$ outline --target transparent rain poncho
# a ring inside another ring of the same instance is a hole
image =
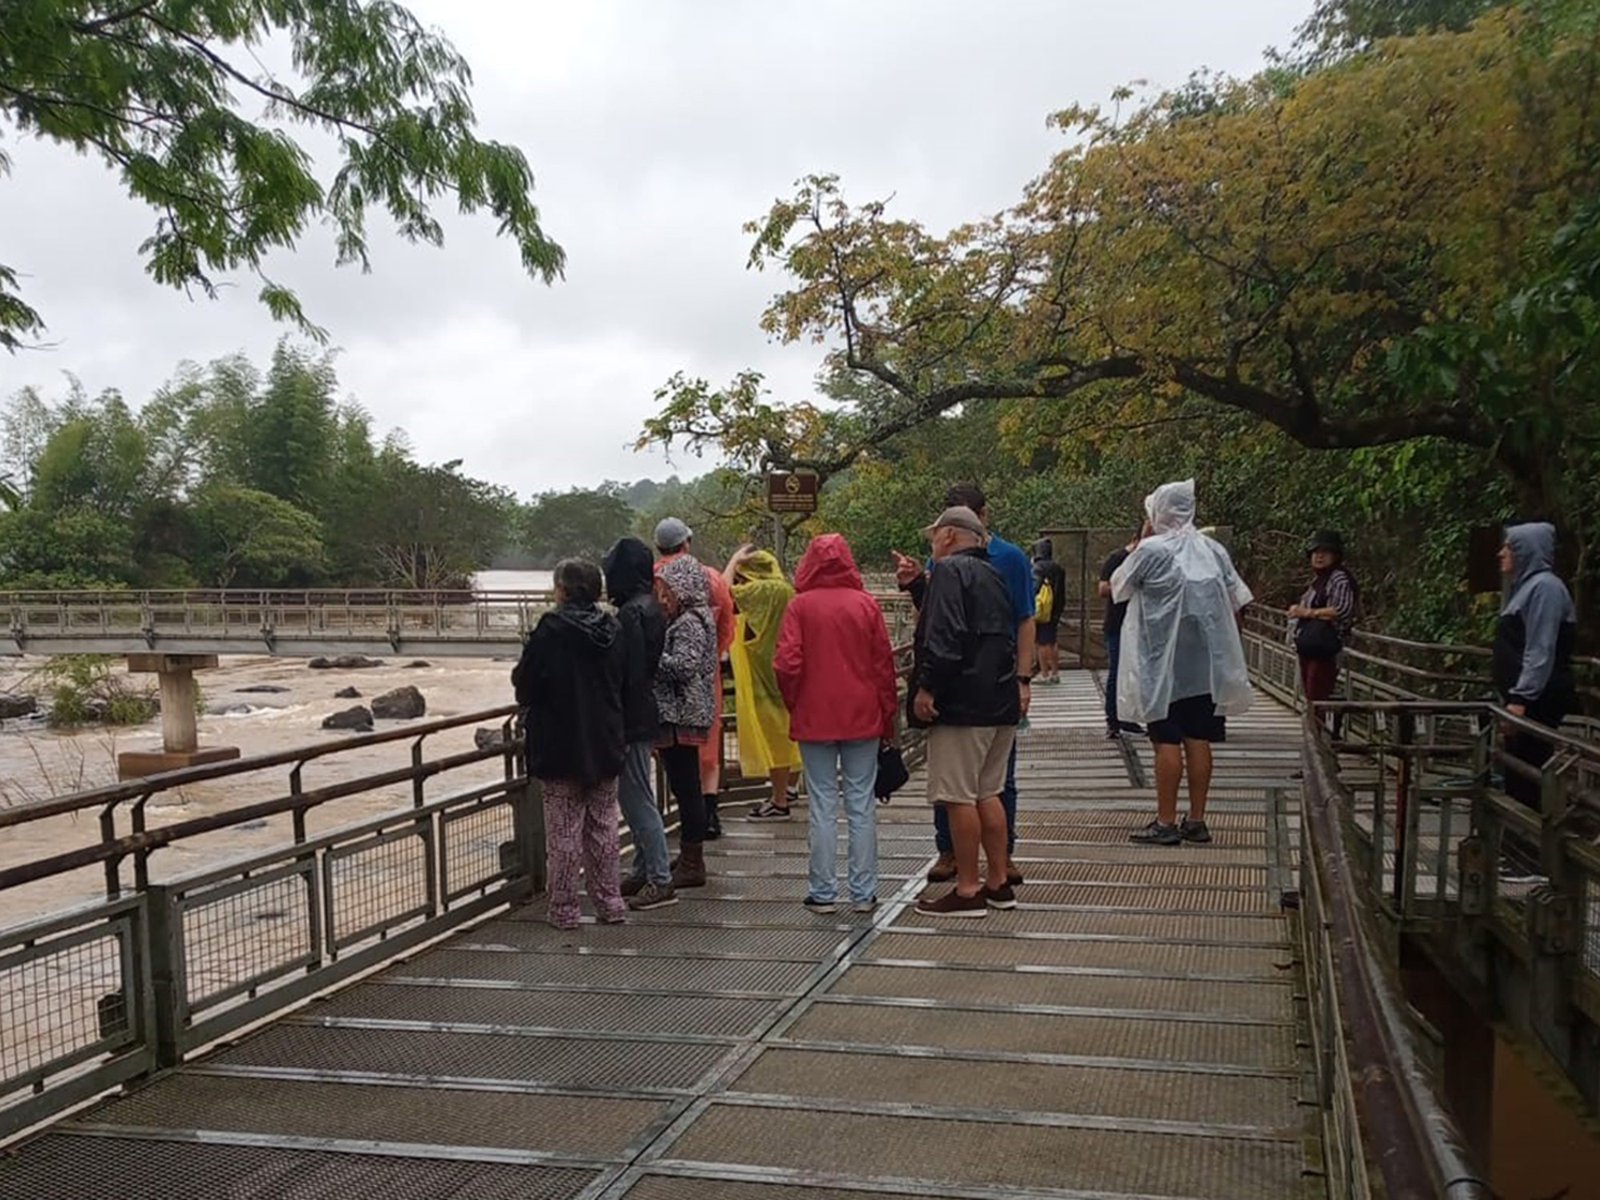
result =
[[[1252,693],[1235,613],[1254,598],[1250,590],[1239,577],[1225,548],[1196,529],[1194,480],[1163,484],[1144,502],[1154,533],[1140,543],[1111,579],[1113,601],[1130,603],[1122,631],[1119,678],[1115,681],[1120,719],[1142,723],[1165,718],[1172,701],[1209,693],[1221,715],[1241,714],[1250,707]]]

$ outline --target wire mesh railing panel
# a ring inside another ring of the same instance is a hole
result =
[[[329,944],[336,951],[377,935],[386,934],[429,915],[433,908],[435,889],[431,827],[424,821],[409,827],[327,850],[324,860],[324,888]]]
[[[53,1076],[135,1045],[143,1036],[142,994],[137,976],[140,957],[140,902],[121,902],[116,905],[83,913],[80,920],[60,920],[15,928],[0,934],[0,1110],[28,1098]]]
[[[440,819],[441,862],[442,866],[441,891],[447,904],[509,875],[502,848],[515,838],[514,814],[506,797],[502,797],[481,801],[463,810],[445,812]]]
[[[190,1013],[252,990],[276,978],[316,964],[319,960],[313,865],[308,861],[262,876],[203,889],[179,898],[187,1004]]]

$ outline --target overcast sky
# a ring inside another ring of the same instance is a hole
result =
[[[466,469],[523,493],[704,468],[702,463],[631,451],[655,388],[678,368],[720,382],[746,366],[762,370],[779,398],[809,394],[819,349],[770,345],[756,320],[781,276],[748,272],[742,222],[761,214],[804,173],[839,172],[853,201],[895,194],[893,211],[941,228],[1006,207],[1060,144],[1044,117],[1074,102],[1100,102],[1125,81],[1177,84],[1197,67],[1247,74],[1268,45],[1286,46],[1311,0],[807,0],[412,0],[413,11],[444,30],[473,65],[481,135],[521,145],[534,167],[545,228],[569,253],[566,280],[548,288],[521,274],[513,244],[495,239],[492,218],[448,218],[444,248],[408,247],[373,220],[373,273],[334,268],[331,242],[320,234],[271,266],[333,337],[342,387],[385,427],[405,427],[420,458],[465,460]],[[24,296],[44,314],[53,348],[0,359],[0,396],[32,383],[58,395],[69,371],[92,392],[115,386],[139,404],[185,359],[203,362],[242,349],[263,363],[283,331],[257,303],[250,279],[215,303],[159,288],[144,275],[136,250],[155,220],[101,164],[58,147],[5,138],[14,173],[0,182],[0,260],[23,273]]]

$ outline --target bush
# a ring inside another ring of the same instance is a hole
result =
[[[41,673],[49,689],[50,700],[49,723],[56,728],[73,728],[96,723],[120,726],[140,725],[154,718],[160,709],[152,685],[138,686],[127,675],[115,673],[116,657],[95,655],[74,655],[52,658]]]

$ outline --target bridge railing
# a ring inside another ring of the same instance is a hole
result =
[[[52,644],[137,639],[154,649],[164,640],[191,639],[240,643],[242,652],[271,649],[277,640],[401,645],[405,640],[517,642],[554,602],[550,592],[393,591],[377,590],[256,591],[191,590],[187,591],[22,592],[0,593],[0,616],[14,645],[48,653]]]
[[[0,592],[0,652],[37,654],[168,650],[178,653],[326,653],[343,647],[401,654],[407,648],[470,655],[476,642],[502,649],[518,645],[555,601],[549,591],[235,590]],[[874,591],[896,640],[910,635],[910,600],[891,586]]]

